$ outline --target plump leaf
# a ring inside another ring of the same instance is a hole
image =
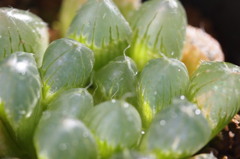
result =
[[[221,62],[203,62],[197,70],[192,76],[189,91],[188,93],[191,100],[197,103],[198,107],[202,110],[203,114],[206,118],[211,126],[212,132],[212,137],[216,135],[219,131],[225,127],[225,126],[233,117],[240,109],[240,68],[237,66],[232,64]]]
[[[98,69],[109,61],[118,56],[124,54],[124,49],[129,45],[129,41],[131,34],[131,30],[129,25],[113,2],[110,0],[88,0],[88,2],[83,5],[78,12],[71,25],[68,32],[68,36],[80,42],[85,44],[93,50],[95,54],[96,63],[95,64],[95,69]]]
[[[87,125],[92,131],[94,133],[98,143],[99,152],[101,157],[105,158],[109,157],[114,151],[127,147],[131,147],[136,144],[141,134],[141,120],[139,115],[135,108],[131,105],[123,101],[111,100],[113,101],[108,101],[100,104],[93,108],[86,116],[85,121]]]
[[[130,23],[133,30],[133,38],[130,51],[129,50],[129,55],[135,60],[139,68],[142,69],[147,62],[151,59],[161,57],[164,55],[168,57],[175,58],[180,58],[185,36],[186,28],[186,17],[185,12],[181,4],[176,0],[152,0],[144,3],[131,19]]]
[[[96,87],[96,89],[101,93],[97,93],[105,100],[116,99],[120,99],[126,97],[134,97],[136,94],[136,81],[137,69],[135,64],[133,60],[126,56],[116,57],[113,61],[110,62],[98,71],[96,73],[94,79],[94,83]],[[131,100],[133,98],[130,98],[130,102]]]
[[[151,122],[155,114],[171,103],[173,97],[179,96],[185,93],[189,80],[187,69],[183,63],[175,59],[160,58],[158,59],[154,59],[150,61],[144,68],[140,75],[139,79],[139,83],[137,88],[139,105],[138,109],[143,119],[144,127],[147,127]]]
[[[39,101],[41,97],[41,80],[38,71],[36,63],[32,54],[22,52],[18,52],[14,53],[6,59],[0,63],[0,100],[1,98],[0,107],[0,116],[3,121],[7,127],[8,130],[14,139],[20,144],[23,149],[28,149],[25,147],[29,147],[32,149],[31,143],[31,139],[33,131],[38,120],[40,118],[41,108],[39,104]]]
[[[88,80],[91,74],[93,68],[94,62],[94,58],[93,53],[90,49],[74,40],[64,38],[55,41],[51,43],[47,49],[43,60],[43,64],[41,68],[43,82],[44,84],[44,90],[45,98],[52,95],[58,91],[64,90],[70,88],[84,87]]]
[[[1,23],[0,28],[0,42],[1,46],[0,49],[0,60],[2,60],[11,54],[17,51],[21,51],[33,53],[35,54],[35,58],[37,62],[38,66],[40,66],[41,65],[44,52],[47,47],[48,43],[48,31],[46,23],[43,22],[40,18],[33,14],[27,11],[20,10],[11,8],[0,8],[0,19]]]
[[[58,96],[49,104],[48,109],[50,111],[58,112],[59,113],[63,115],[80,119],[83,119],[87,113],[92,107],[93,109],[93,99],[91,95],[86,89],[76,88],[75,89],[71,89],[67,91],[65,91]]]
[[[176,99],[172,105],[160,112],[156,115],[148,131],[144,137],[141,146],[142,151],[152,152],[156,154],[158,158],[171,159],[175,159],[184,158],[192,155],[205,145],[208,141],[210,136],[211,131],[207,121],[198,107],[194,104],[189,102],[181,96],[181,99]]]
[[[59,114],[52,113],[46,112],[41,119],[34,136],[34,142],[36,149],[38,158],[41,159],[97,159],[97,151],[95,142],[93,137],[91,133],[81,121],[71,118],[63,116],[59,116]]]

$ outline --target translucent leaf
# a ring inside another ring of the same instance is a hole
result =
[[[183,63],[175,59],[160,58],[158,59],[154,59],[150,61],[144,68],[140,75],[139,80],[139,84],[137,88],[139,105],[138,109],[143,119],[144,127],[147,127],[151,122],[155,114],[171,103],[173,97],[179,96],[185,93],[189,80],[187,69]]]
[[[129,25],[113,2],[110,0],[90,0],[82,6],[78,12],[71,25],[68,32],[68,36],[80,42],[85,44],[93,50],[95,54],[96,63],[95,64],[95,69],[98,69],[109,61],[118,56],[123,55],[124,49],[128,47],[131,34],[131,30]]]
[[[46,23],[43,22],[40,18],[33,14],[27,11],[20,10],[11,8],[0,8],[0,19],[1,23],[0,30],[0,45],[1,43],[0,52],[0,60],[4,59],[5,58],[11,54],[17,51],[22,51],[27,52],[34,53],[38,66],[40,66],[41,65],[44,52],[47,47],[48,43],[48,29]]]
[[[92,131],[95,135],[96,139],[97,139],[100,156],[107,158],[115,151],[126,147],[130,147],[134,146],[137,142],[141,134],[141,120],[139,115],[136,109],[131,105],[123,101],[111,100],[113,101],[108,101],[100,104],[93,108],[86,116],[85,121],[87,125]]]
[[[36,149],[38,158],[41,159],[97,159],[97,151],[95,142],[93,137],[90,132],[82,122],[73,118],[65,117],[58,114],[50,113],[51,112],[46,112],[41,119],[34,136],[34,142]]]
[[[71,89],[67,91],[65,91],[58,96],[49,104],[48,109],[50,111],[57,112],[61,114],[66,116],[73,117],[80,119],[83,119],[87,113],[92,107],[93,109],[93,99],[91,95],[86,89],[77,88],[75,89]]]
[[[63,90],[70,88],[84,87],[88,80],[91,74],[93,67],[94,59],[93,52],[88,48],[74,40],[64,38],[55,41],[50,44],[45,53],[41,70],[42,72],[42,77],[44,85],[44,89],[45,97],[50,96],[58,91]]]
[[[195,72],[192,77],[188,94],[192,101],[196,102],[198,106],[202,111],[204,115],[207,119],[211,127],[212,131],[212,137],[216,135],[220,130],[224,128],[233,117],[240,109],[240,68],[237,66],[232,64],[221,62],[203,62],[200,66]]]
[[[195,104],[189,102],[185,99],[176,99],[171,106],[158,113],[155,117],[148,131],[144,137],[141,146],[141,150],[149,152],[154,152],[158,158],[171,159],[175,159],[184,158],[192,155],[204,146],[208,141],[210,136],[211,130],[209,126],[207,121]]]
[[[99,90],[100,94],[105,100],[116,99],[120,99],[126,97],[134,97],[136,94],[136,81],[137,69],[135,64],[133,60],[128,57],[124,56],[123,56],[115,58],[113,61],[110,62],[98,71],[96,72],[94,80],[97,90]]]
[[[26,149],[26,147],[30,147],[32,149],[31,143],[31,139],[33,131],[38,120],[40,118],[41,108],[39,104],[39,101],[41,97],[41,81],[36,64],[32,54],[22,52],[14,53],[0,63],[0,100],[1,98],[0,107],[0,116],[3,121],[7,127],[11,137],[21,144],[21,148]]]
[[[129,55],[135,60],[139,68],[142,69],[147,62],[151,59],[164,56],[163,54],[168,57],[175,58],[179,59],[182,55],[181,54],[183,46],[185,36],[186,28],[186,17],[185,12],[181,4],[176,0],[152,0],[144,3],[136,13],[133,16],[130,21],[131,26],[133,30],[133,38],[130,51],[129,50]]]

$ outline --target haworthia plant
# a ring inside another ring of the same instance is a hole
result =
[[[113,2],[110,0],[88,0],[88,2],[84,4],[78,12],[71,25],[68,32],[68,37],[72,38],[84,44],[85,44],[93,50],[95,54],[96,63],[95,64],[95,69],[98,69],[109,61],[118,56],[123,54],[125,49],[128,47],[131,35],[131,30],[129,25]]]
[[[175,99],[172,105],[171,105],[157,114],[152,123],[149,129],[143,139],[140,147],[142,151],[151,152],[156,154],[157,158],[170,159],[175,159],[184,158],[188,157],[192,155],[205,145],[209,140],[211,132],[210,127],[207,121],[203,115],[200,109],[194,104],[188,101],[182,96],[181,99]]]
[[[94,79],[94,83],[96,87],[97,91],[101,93],[97,93],[105,100],[116,99],[120,99],[124,98],[128,99],[129,96],[130,100],[137,95],[136,94],[136,84],[137,80],[136,79],[137,73],[137,69],[134,61],[128,57],[126,56],[120,56],[111,61],[106,65],[98,71],[95,74]]]
[[[81,121],[77,119],[59,115],[55,113],[45,112],[45,113],[40,121],[34,136],[34,143],[36,148],[38,159],[97,159],[97,149],[95,141],[91,133]]]
[[[25,149],[32,148],[31,141],[32,143],[31,137],[36,124],[40,118],[41,108],[39,104],[39,100],[41,99],[41,80],[38,71],[36,63],[32,54],[28,53],[21,52],[13,53],[13,54],[0,63],[0,100],[1,98],[0,107],[0,117],[3,121],[14,139],[20,144],[21,144],[21,148]]]
[[[138,98],[138,102],[139,104],[138,109],[141,115],[143,121],[144,127],[148,127],[152,120],[155,114],[167,106],[171,103],[173,97],[179,96],[185,93],[189,80],[188,72],[184,64],[178,60],[166,58],[154,59],[148,62],[148,63],[144,68],[139,77],[139,80],[137,88]]]
[[[192,76],[188,94],[190,99],[195,102],[196,102],[200,109],[202,110],[203,114],[208,121],[211,127],[212,133],[212,137],[216,135],[233,117],[240,109],[240,68],[237,66],[229,63],[219,62],[205,62],[200,65],[196,72]]]
[[[113,101],[108,101],[100,104],[96,106],[89,112],[84,120],[86,124],[92,131],[95,135],[98,145],[99,152],[101,157],[105,158],[110,157],[113,152],[120,150],[124,148],[130,148],[136,145],[138,141],[141,134],[141,119],[136,109],[131,105],[123,101],[111,100]]]
[[[92,96],[86,89],[80,88],[74,88],[76,89],[71,89],[63,92],[59,95],[50,103],[48,107],[48,111],[51,111],[56,112],[62,115],[63,115],[80,119],[83,119],[87,113],[92,107],[93,109],[93,100]]]
[[[47,49],[43,60],[43,64],[41,68],[42,77],[44,85],[44,98],[49,98],[57,92],[70,88],[84,87],[86,84],[91,74],[93,68],[94,62],[94,57],[93,53],[90,49],[85,46],[74,40],[64,38],[55,41],[51,43]]]
[[[161,57],[164,55],[168,57],[180,59],[185,36],[186,26],[186,17],[185,12],[181,4],[176,0],[152,0],[144,3],[131,19],[130,23],[133,30],[133,37],[131,45],[131,49],[129,50],[129,54],[136,62],[139,68],[142,69],[147,62],[151,59]]]
[[[48,31],[46,23],[45,23],[38,17],[31,13],[27,11],[20,10],[11,8],[0,8],[0,19],[1,23],[0,28],[0,45],[1,43],[0,52],[0,60],[2,60],[11,54],[17,51],[21,51],[33,53],[35,54],[35,58],[37,62],[38,66],[40,66],[41,65],[44,52],[47,47],[48,43]]]

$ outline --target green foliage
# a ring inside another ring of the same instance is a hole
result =
[[[36,131],[34,138],[34,142],[37,151],[37,155],[39,159],[97,159],[97,151],[95,141],[91,133],[82,122],[73,118],[68,117],[59,115],[55,113],[46,112],[41,119]]]
[[[111,61],[106,65],[94,74],[94,82],[96,89],[100,92],[96,95],[102,96],[103,100],[117,99],[121,99],[124,98],[129,99],[130,102],[134,100],[136,95],[137,69],[135,64],[133,60],[126,56],[120,56]]]
[[[155,115],[157,113],[169,105],[174,97],[184,94],[188,84],[189,80],[187,69],[183,63],[175,59],[171,59],[163,57],[165,58],[154,59],[150,61],[143,69],[140,75],[137,88],[138,98],[138,102],[139,104],[138,109],[141,115],[143,122],[145,128],[148,127]]]
[[[68,33],[68,37],[76,40],[84,44],[90,48],[94,51],[96,61],[95,65],[95,69],[98,69],[114,58],[118,56],[123,55],[125,48],[127,48],[129,44],[131,35],[131,30],[129,25],[113,2],[110,0],[88,0],[88,2],[83,5],[78,12],[71,24]]]
[[[36,61],[39,68],[41,65],[44,52],[47,47],[48,43],[48,35],[47,24],[43,22],[40,18],[31,13],[27,11],[20,10],[11,8],[0,8],[0,19],[1,23],[0,28],[0,60],[2,60],[7,57],[11,54],[18,51],[22,51],[32,53],[34,53]]]
[[[55,41],[51,43],[47,49],[43,60],[43,64],[41,68],[42,77],[44,85],[44,98],[48,98],[55,94],[56,92],[64,90],[71,88],[84,87],[86,84],[91,74],[93,68],[94,62],[94,58],[93,53],[90,49],[74,40],[64,38]]]
[[[113,101],[108,101],[100,104],[94,107],[87,115],[85,119],[86,125],[91,129],[94,134],[97,141],[100,155],[104,158],[110,157],[114,151],[118,151],[126,147],[130,148],[136,145],[138,141],[141,134],[141,119],[136,109],[131,105],[123,101],[111,100]]]
[[[164,55],[171,58],[175,58],[180,59],[184,41],[186,28],[186,17],[185,12],[181,4],[176,0],[151,0],[143,4],[138,11],[136,11],[132,18],[129,21],[133,30],[133,39],[131,44],[131,48],[129,52],[129,56],[133,58],[137,64],[138,68],[142,69],[144,66],[150,59],[157,58],[164,56]]]

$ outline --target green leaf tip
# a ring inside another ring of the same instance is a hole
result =
[[[94,62],[94,56],[92,51],[88,48],[82,44],[72,39],[63,38],[55,41],[51,43],[47,49],[43,60],[43,64],[41,68],[42,78],[44,85],[44,90],[45,98],[51,97],[51,96],[60,91],[65,90],[71,88],[84,87],[87,83],[91,74],[93,68]]]
[[[138,109],[141,115],[143,122],[144,128],[148,127],[152,120],[155,114],[160,111],[164,108],[169,105],[174,97],[179,96],[185,94],[188,85],[189,79],[188,73],[186,68],[183,63],[176,59],[172,59],[164,57],[165,58],[160,58],[151,60],[147,63],[140,74],[137,88],[138,102],[139,104]]]
[[[128,53],[136,62],[139,69],[141,70],[147,62],[151,59],[166,56],[171,58],[175,58],[180,59],[184,41],[185,37],[186,28],[187,22],[185,12],[182,6],[178,0],[153,0],[143,3],[143,4],[138,11],[137,10],[129,22],[133,30],[133,37],[130,49]]]
[[[94,84],[96,88],[100,93],[97,93],[105,100],[118,99],[127,98],[127,100],[131,101],[136,96],[136,92],[137,74],[137,68],[135,62],[130,58],[126,56],[120,56],[111,61],[106,65],[99,70],[94,74]]]
[[[108,157],[114,152],[120,150],[124,148],[129,148],[135,146],[137,143],[141,134],[141,119],[136,109],[131,105],[126,102],[122,101],[115,100],[111,100],[100,104],[96,106],[89,112],[84,120],[86,124],[92,131],[95,135],[96,140],[97,139],[99,151],[100,155],[104,158]]]
[[[131,35],[131,29],[128,23],[121,14],[119,10],[111,0],[90,0],[82,6],[78,12],[71,25],[68,32],[68,37],[72,38],[80,42],[85,44],[94,51],[96,62],[94,67],[96,70],[103,66],[109,61],[116,57],[124,54],[124,50],[128,47],[130,41]]]
[[[212,130],[212,137],[216,135],[219,131],[225,127],[233,117],[240,109],[240,68],[237,66],[229,63],[221,62],[203,62],[200,66],[194,73],[191,80],[188,92],[189,98],[199,106],[210,125]]]
[[[40,18],[30,12],[17,9],[9,8],[0,8],[0,19],[1,23],[0,30],[0,41],[1,45],[0,50],[0,60],[2,60],[11,54],[18,51],[30,52],[35,54],[35,58],[39,67],[41,66],[44,53],[44,52],[47,47],[49,39],[47,24],[43,22]]]
[[[60,115],[55,113],[49,112],[45,112],[40,121],[35,133],[34,139],[34,143],[36,148],[38,158],[43,159],[97,159],[97,149],[95,141],[91,133],[87,128],[81,121],[74,118],[63,116],[58,116]]]
[[[143,139],[140,147],[143,152],[151,152],[156,154],[157,158],[172,159],[186,158],[192,155],[202,148],[208,141],[211,133],[210,128],[207,121],[203,115],[201,111],[197,106],[181,96],[178,100],[178,98],[173,101],[173,104],[163,110],[156,115],[153,121]]]
[[[89,110],[93,108],[93,98],[92,96],[86,89],[82,88],[76,88],[65,91],[64,91],[61,93],[54,99],[50,103],[48,107],[48,111],[58,112],[61,115],[63,115],[80,119],[83,119]]]

